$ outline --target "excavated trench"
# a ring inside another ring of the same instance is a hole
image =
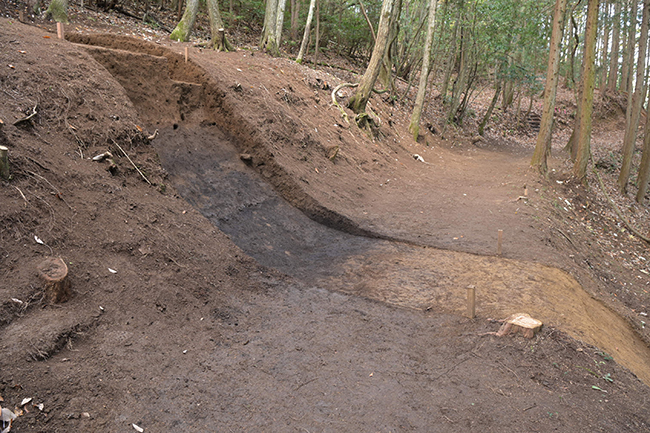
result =
[[[162,47],[123,37],[67,35],[71,41],[84,44],[93,57],[109,71],[124,88],[145,122],[159,125],[160,135],[153,143],[178,192],[232,239],[241,249],[264,265],[275,268],[308,284],[358,295],[404,307],[418,309],[440,309],[462,313],[465,308],[466,287],[479,281],[479,305],[482,316],[504,317],[515,312],[526,312],[610,354],[650,385],[650,350],[621,317],[587,294],[573,277],[561,270],[533,263],[442,250],[382,239],[361,228],[354,222],[325,208],[304,193],[275,161],[264,145],[250,132],[223,90],[203,69],[192,63],[184,63],[182,56]],[[251,153],[265,162],[254,168],[239,159],[242,152]]]

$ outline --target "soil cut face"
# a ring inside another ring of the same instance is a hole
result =
[[[0,262],[2,273],[0,392],[2,407],[17,405],[25,395],[45,404],[16,419],[12,431],[123,431],[135,424],[148,430],[217,431],[227,430],[302,431],[454,431],[641,431],[648,430],[647,386],[612,360],[610,354],[643,377],[646,367],[630,364],[648,348],[626,323],[580,287],[590,277],[555,257],[534,217],[547,211],[535,202],[544,184],[524,168],[525,151],[492,143],[484,150],[460,141],[451,149],[443,141],[425,149],[386,127],[376,142],[347,126],[325,103],[333,77],[251,52],[222,54],[192,50],[193,63],[183,63],[180,45],[165,46],[111,36],[70,36],[78,45],[53,39],[39,29],[5,21],[0,26],[1,61],[16,66],[0,75],[9,103],[0,109],[5,125],[2,137],[10,146],[13,178],[2,186]],[[42,304],[35,266],[49,255],[65,257],[75,297],[63,304]],[[522,309],[548,324],[534,340],[483,335],[499,328],[486,317],[504,317]],[[472,283],[479,291],[479,320],[462,319],[464,290]],[[497,227],[511,234],[503,248],[508,260],[459,252],[489,253],[494,249]],[[26,126],[12,126],[33,105],[40,114]],[[526,181],[531,192],[528,205],[515,201]],[[399,113],[383,106],[378,115],[398,121]],[[100,163],[88,158],[108,150],[112,157]],[[160,132],[152,142],[146,138],[155,128]],[[411,154],[422,154],[427,164],[416,161]],[[537,258],[537,264],[511,259]],[[338,146],[334,161],[327,157]],[[460,176],[472,182],[456,184]]]

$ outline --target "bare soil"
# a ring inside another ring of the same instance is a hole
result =
[[[649,333],[642,322],[648,309],[646,246],[617,223],[599,192],[574,183],[562,158],[553,160],[554,175],[544,180],[528,167],[533,145],[523,137],[505,137],[497,131],[476,144],[460,131],[449,131],[445,139],[428,132],[416,143],[406,133],[408,109],[375,96],[370,105],[382,123],[373,137],[346,122],[330,103],[332,87],[355,76],[332,68],[314,70],[251,50],[219,53],[149,35],[151,42],[115,34],[67,33],[67,41],[57,40],[51,24],[29,25],[0,18],[0,90],[2,94],[0,143],[10,148],[12,178],[0,186],[0,405],[13,409],[27,396],[44,405],[43,412],[33,406],[13,423],[12,431],[133,431],[132,423],[149,431],[614,431],[650,431],[647,401],[650,370]],[[64,304],[46,305],[36,268],[48,256],[65,258],[75,296]],[[537,338],[495,337],[496,320],[522,311],[546,323]],[[478,292],[477,319],[464,318],[466,289],[473,284]],[[503,256],[496,256],[497,230],[504,230]],[[91,158],[108,151],[112,156],[100,162]],[[16,125],[35,108],[37,115]],[[634,223],[644,222],[639,209]]]

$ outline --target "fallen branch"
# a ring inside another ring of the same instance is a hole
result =
[[[122,148],[119,144],[112,139],[111,140],[126,157],[128,160],[141,176],[149,185],[153,186],[152,184],[146,177],[142,172],[131,159],[128,155]]]

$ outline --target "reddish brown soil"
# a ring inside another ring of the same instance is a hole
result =
[[[316,71],[251,51],[217,53],[163,40],[153,43],[120,37],[71,34],[61,42],[51,32],[3,19],[0,23],[1,140],[10,150],[12,179],[0,184],[0,396],[11,409],[27,396],[44,405],[43,413],[34,407],[15,421],[12,431],[131,431],[133,423],[149,431],[635,431],[649,431],[648,388],[648,334],[636,314],[647,311],[646,275],[631,275],[603,246],[614,223],[600,218],[608,209],[594,193],[572,183],[559,160],[552,180],[543,180],[528,168],[530,144],[493,137],[474,145],[460,134],[444,140],[428,133],[418,145],[404,131],[409,110],[374,99],[371,106],[383,123],[374,139],[347,123],[329,102],[331,88],[341,81],[331,71]],[[36,267],[47,256],[64,257],[75,296],[64,304],[45,305]],[[523,311],[546,322],[542,332],[533,340],[484,335],[499,328],[488,317],[502,318]],[[463,319],[465,289],[470,283],[478,288],[478,318]],[[503,257],[495,257],[497,229],[504,229]],[[110,150],[115,167],[89,158]],[[35,106],[38,114],[28,121],[12,125]],[[190,47],[191,63],[183,62],[184,46]],[[633,253],[634,238],[619,247]],[[519,200],[526,184],[529,199]],[[157,128],[157,139],[146,138]]]

